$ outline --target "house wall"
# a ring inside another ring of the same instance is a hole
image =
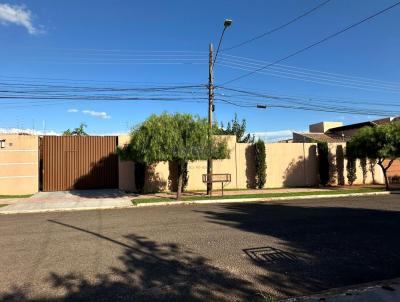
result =
[[[37,136],[17,134],[0,134],[0,141],[5,139],[5,147],[0,149],[0,195],[19,195],[32,194],[38,192],[39,186],[39,179],[38,175],[39,167],[39,155],[38,153],[39,141]]]
[[[134,163],[130,161],[124,161],[120,159],[119,160],[119,189],[122,190],[130,192],[135,192],[136,190],[135,182]],[[120,135],[122,136],[118,136],[118,146],[121,147],[129,143],[130,139],[130,135]]]
[[[400,159],[394,161],[389,169],[388,168],[387,175],[389,177],[400,177]],[[386,162],[385,164],[387,164]]]
[[[324,133],[330,129],[337,127],[343,126],[343,123],[341,122],[322,122],[318,123],[309,125],[309,131],[315,133]]]
[[[313,186],[318,185],[318,165],[316,149],[316,143],[294,143],[290,144],[280,143],[266,144],[267,180],[266,187],[269,188],[286,187],[290,187]]]
[[[329,154],[331,183],[333,185],[348,184],[346,165],[347,167],[347,160],[344,155],[345,155],[345,151],[346,145],[345,143],[328,143]],[[356,164],[356,179],[353,184],[384,184],[384,178],[381,169],[378,165],[371,165],[369,160],[367,160],[365,180],[364,177],[361,161],[357,159]]]
[[[318,168],[317,149],[315,143],[274,143],[266,145],[267,180],[265,188],[314,186],[318,184]],[[5,148],[0,149],[0,195],[32,194],[38,191],[39,179],[38,136],[22,135],[0,134],[0,140],[6,139]],[[224,188],[241,189],[253,186],[255,175],[254,146],[246,143],[236,143],[235,136],[227,136],[227,141],[230,152],[230,158],[222,160],[214,160],[214,173],[231,173],[231,183],[227,184]],[[146,175],[145,188],[147,192],[171,189],[171,182],[175,178],[171,177],[173,169],[167,161],[150,167]],[[347,183],[346,160],[343,156],[345,144],[329,144],[331,168],[332,184]],[[207,161],[195,161],[188,164],[189,179],[187,190],[205,190],[206,186],[202,181],[202,175],[206,173]],[[134,162],[119,160],[119,189],[127,191],[136,191],[134,169]],[[373,178],[369,164],[365,184],[377,183],[384,184],[383,175],[378,165],[373,168],[374,176]],[[357,161],[357,179],[354,184],[363,184],[363,175],[360,161]],[[122,146],[129,142],[129,136],[118,136],[118,145]],[[400,162],[396,161],[390,173],[399,173]],[[215,188],[219,189],[220,185],[215,183]]]
[[[306,144],[300,143],[274,143],[266,145],[267,179],[266,188],[289,187],[314,186],[318,184],[318,167],[315,143]],[[242,189],[254,186],[255,170],[254,151],[254,145],[243,143],[236,143],[236,136],[227,136],[226,138],[230,155],[228,159],[213,161],[213,173],[227,173],[231,174],[231,183],[225,185],[224,188],[231,189]],[[146,192],[169,190],[172,188],[172,180],[175,178],[170,176],[174,168],[167,162],[162,162],[150,167],[146,175],[145,188]],[[188,163],[188,183],[187,190],[205,190],[206,186],[202,181],[202,175],[206,174],[207,166],[207,161],[196,161]],[[131,162],[120,161],[120,170],[119,174],[120,184],[120,189],[131,191],[135,191],[134,180],[134,164]],[[129,141],[129,137],[123,137],[119,136],[119,145],[122,146]],[[219,190],[221,184],[217,183],[213,186]]]

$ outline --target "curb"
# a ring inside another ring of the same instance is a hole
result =
[[[122,205],[120,206],[111,206],[99,207],[95,207],[65,208],[41,209],[29,210],[9,211],[1,211],[0,209],[0,215],[5,215],[24,214],[45,213],[54,212],[65,212],[63,211],[69,212],[76,211],[97,210],[103,210],[118,209],[131,208],[135,206],[131,205]]]
[[[236,203],[259,202],[284,201],[289,200],[299,199],[303,200],[308,199],[321,199],[353,197],[364,196],[374,196],[395,194],[399,194],[400,191],[393,191],[391,192],[379,192],[357,193],[342,194],[322,195],[312,195],[280,197],[276,197],[264,198],[266,197],[250,198],[215,199],[205,200],[175,201],[157,202],[149,203],[140,203],[136,205],[122,205],[95,207],[97,206],[89,207],[58,208],[46,209],[23,210],[15,211],[0,210],[0,215],[26,214],[35,213],[60,212],[67,211],[75,211],[98,210],[123,209],[130,208],[148,207],[165,206],[181,205],[204,204],[219,204]]]
[[[400,193],[400,191],[394,191],[390,192],[378,192],[356,193],[342,194],[320,195],[309,195],[299,196],[277,197],[271,197],[245,198],[219,199],[201,200],[179,201],[154,202],[150,203],[140,203],[136,205],[133,205],[133,207],[143,207],[158,206],[179,205],[202,204],[209,204],[232,203],[260,202],[281,201],[297,199],[302,199],[300,200],[309,199],[334,198],[354,197],[361,196],[389,195],[392,194]]]

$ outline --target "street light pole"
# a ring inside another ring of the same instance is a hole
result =
[[[225,19],[224,23],[224,27],[219,41],[217,50],[214,59],[213,52],[213,45],[214,44],[210,43],[209,48],[209,76],[208,87],[209,93],[208,100],[209,98],[208,107],[208,117],[209,129],[208,133],[210,142],[210,147],[209,154],[207,162],[207,195],[212,195],[212,182],[211,176],[213,172],[213,163],[211,151],[212,149],[211,142],[212,136],[213,130],[212,132],[213,122],[213,113],[215,108],[214,105],[214,77],[213,73],[214,71],[214,67],[223,38],[226,29],[232,24],[232,20],[228,19]]]

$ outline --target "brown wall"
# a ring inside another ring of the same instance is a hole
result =
[[[117,141],[117,137],[113,136],[45,136],[42,138],[43,170],[43,191],[55,191],[77,189],[95,189],[118,188],[118,159],[116,153]]]
[[[395,176],[400,177],[400,158],[399,160],[395,160],[392,164],[390,168],[388,169],[387,173],[388,177],[393,177]]]
[[[0,140],[5,140],[5,148],[0,148],[0,195],[17,195],[32,194],[38,192],[38,157],[38,137],[31,135],[7,134],[0,134]]]

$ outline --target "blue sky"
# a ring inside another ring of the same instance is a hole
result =
[[[209,42],[217,44],[225,18],[233,18],[233,26],[226,31],[222,48],[226,48],[280,25],[324,1],[271,0],[241,1],[80,1],[76,0],[62,1],[38,0],[34,1],[0,1],[0,81],[5,84],[26,83],[48,83],[49,79],[65,79],[57,82],[71,85],[82,82],[95,87],[111,86],[126,87],[132,83],[135,87],[179,83],[206,84],[208,76],[207,55]],[[255,74],[231,84],[230,87],[242,88],[277,95],[292,95],[307,98],[323,97],[332,101],[332,106],[351,105],[355,102],[400,104],[399,91],[386,87],[395,87],[400,82],[399,35],[400,6],[391,10],[333,39],[281,63],[289,66],[344,75],[342,81],[346,81],[346,76],[357,77],[363,88],[334,83],[340,76],[313,82],[293,78],[273,76],[269,74]],[[88,126],[88,132],[95,134],[124,132],[153,113],[168,112],[187,112],[206,117],[207,103],[151,101],[112,101],[107,102],[80,100],[69,102],[54,101],[32,106],[32,100],[19,101],[2,99],[1,102],[10,104],[14,102],[19,106],[0,105],[0,128],[31,128],[42,129],[44,120],[46,129],[59,132],[85,122]],[[215,66],[215,85],[222,83],[247,72],[230,67],[246,66],[224,64],[224,55],[238,56],[261,61],[274,61],[393,4],[395,0],[332,0],[318,10],[287,27],[266,37],[230,51],[222,52],[221,62]],[[226,123],[237,112],[240,118],[246,118],[249,131],[283,134],[290,130],[304,130],[311,123],[327,120],[336,120],[351,123],[379,117],[271,108],[265,110],[216,104],[215,119]],[[171,53],[179,64],[152,64],[151,58]],[[24,12],[11,21],[9,16],[4,16],[4,7]],[[371,81],[363,78],[380,80],[369,90]],[[235,58],[248,67],[250,60]],[[136,60],[140,55],[146,55],[145,61]],[[381,106],[390,111],[396,107]],[[345,102],[339,104],[332,99],[339,99]],[[370,105],[362,105],[365,110]]]

